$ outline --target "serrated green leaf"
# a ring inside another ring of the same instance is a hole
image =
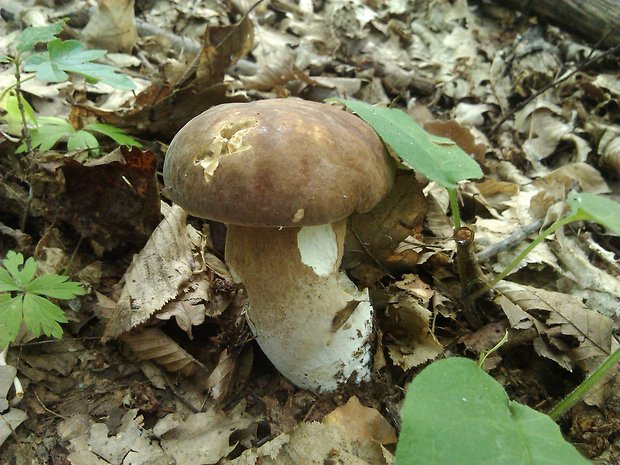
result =
[[[23,307],[23,320],[26,328],[36,337],[42,334],[60,339],[62,337],[63,331],[59,323],[66,323],[67,321],[63,310],[59,307],[45,298],[30,293],[24,294]]]
[[[26,292],[43,296],[61,299],[72,299],[79,295],[84,295],[86,292],[80,284],[69,280],[69,278],[65,276],[54,274],[47,274],[35,278],[25,289]]]
[[[4,349],[9,344],[15,340],[19,332],[22,320],[22,309],[23,295],[12,297],[7,294],[0,294],[0,350]]]
[[[37,78],[45,82],[61,82],[67,78],[66,73],[73,73],[83,76],[90,82],[101,81],[115,88],[130,90],[135,89],[135,85],[127,76],[120,74],[116,68],[108,65],[99,64],[91,62],[102,57],[108,52],[104,50],[87,50],[79,41],[73,40],[62,41],[56,38],[48,43],[47,55],[36,54],[30,57],[25,61],[24,70],[37,72]]]
[[[568,197],[567,201],[573,211],[573,214],[578,213],[584,215],[586,220],[592,221],[602,225],[606,228],[615,233],[620,235],[620,203],[614,201],[610,199],[601,196],[588,193],[581,193],[571,192]]]
[[[24,263],[24,258],[22,254],[9,250],[5,259],[3,259],[2,263],[4,267],[10,274],[15,284],[19,286],[21,284],[19,278],[19,269]]]
[[[364,102],[340,99],[329,99],[341,102],[374,128],[385,144],[389,146],[399,157],[405,165],[448,189],[455,189],[458,182],[468,179],[476,179],[482,177],[483,173],[478,163],[464,152],[456,143],[449,139],[429,134],[404,112],[398,109],[376,107]]]
[[[75,132],[68,138],[67,145],[68,150],[91,149],[94,155],[98,154],[99,143],[94,135],[84,130],[79,130]]]
[[[17,285],[12,277],[6,269],[0,267],[0,292],[9,292],[19,290],[19,286]]]
[[[28,27],[19,33],[15,38],[16,46],[16,50],[21,53],[29,51],[33,49],[37,43],[46,43],[56,38],[56,37],[62,30],[64,22],[59,21],[49,25],[33,27]]]
[[[84,129],[90,131],[98,132],[114,140],[117,144],[126,146],[130,147],[134,146],[139,147],[143,146],[139,141],[128,135],[126,133],[123,129],[112,126],[102,123],[93,123],[85,126]]]
[[[509,399],[502,386],[482,370],[471,360],[455,357],[434,362],[417,375],[409,386],[401,412],[402,427],[396,452],[396,465],[505,465],[509,464],[528,465],[587,465],[591,463],[581,456],[574,447],[563,439],[559,427],[546,415]]]
[[[19,283],[23,287],[27,286],[33,279],[36,271],[36,263],[33,257],[29,257],[25,262],[19,274]]]

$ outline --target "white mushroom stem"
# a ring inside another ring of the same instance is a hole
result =
[[[260,347],[278,370],[297,386],[317,391],[331,391],[351,378],[355,382],[368,380],[371,375],[373,336],[373,310],[369,300],[367,289],[360,291],[339,268],[342,256],[346,221],[331,224],[298,228],[266,228],[229,225],[226,243],[226,259],[233,272],[245,286],[249,299],[248,321]]]

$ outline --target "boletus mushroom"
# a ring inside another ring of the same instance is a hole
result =
[[[373,129],[357,117],[337,107],[294,98],[218,105],[189,121],[171,141],[164,164],[164,180],[171,199],[191,214],[225,223],[227,227],[225,258],[235,279],[244,285],[249,299],[248,322],[261,348],[277,369],[297,386],[318,391],[331,391],[349,379],[358,382],[370,379],[373,350],[373,311],[367,289],[360,290],[340,269],[347,219],[354,212],[365,212],[373,208],[390,190],[394,175],[393,161]]]

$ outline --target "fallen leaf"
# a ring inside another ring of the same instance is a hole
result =
[[[98,7],[91,16],[90,20],[86,26],[82,31],[82,35],[91,48],[101,48],[111,52],[131,52],[138,38],[138,35],[135,23],[134,6],[134,0],[98,0]]]
[[[394,444],[397,440],[396,431],[392,425],[375,409],[362,405],[356,396],[352,396],[347,403],[343,406],[338,407],[324,417],[323,423],[335,425],[344,430],[350,439],[360,442],[366,440],[373,440],[381,444]]]
[[[192,255],[190,238],[186,228],[187,213],[175,205],[169,211],[157,227],[142,250],[134,259],[124,276],[125,285],[110,319],[107,323],[103,338],[107,340],[114,338],[145,322],[168,302],[177,296],[181,285],[188,281],[192,274],[194,262]]]

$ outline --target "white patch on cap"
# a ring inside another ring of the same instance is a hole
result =
[[[303,208],[299,208],[294,214],[292,220],[293,223],[296,223],[302,220],[305,214],[305,212]]]
[[[243,145],[243,138],[258,125],[258,120],[254,119],[248,119],[246,120],[236,121],[222,126],[208,148],[202,159],[196,158],[195,163],[200,165],[203,169],[206,182],[210,182],[220,164],[222,157],[239,153],[251,149],[251,145]]]
[[[336,270],[338,258],[338,247],[336,235],[330,224],[324,225],[302,227],[297,235],[297,241],[302,263],[312,268],[317,275],[322,276],[328,276]]]

